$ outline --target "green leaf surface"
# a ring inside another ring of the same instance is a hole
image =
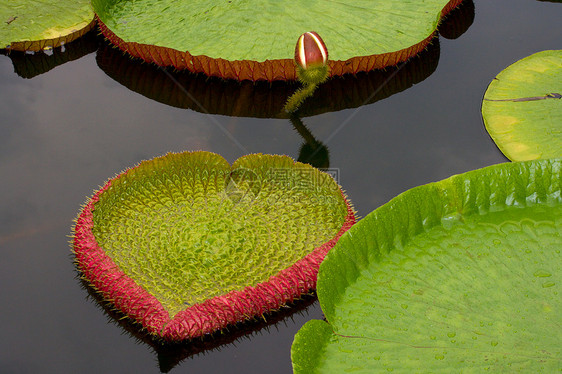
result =
[[[229,60],[249,60],[262,62],[269,59],[292,59],[296,42],[301,33],[313,30],[318,32],[326,43],[332,60],[345,60],[358,56],[366,56],[401,50],[420,43],[435,31],[441,18],[442,11],[450,1],[446,0],[405,1],[401,0],[351,0],[335,1],[303,0],[293,1],[259,0],[226,1],[210,0],[180,0],[176,1],[148,0],[127,1],[119,0],[93,0],[92,4],[99,17],[117,36],[125,41],[171,48],[181,51],[189,51],[193,56],[202,55]]]
[[[172,316],[188,307],[222,295],[267,281],[270,277],[289,267],[335,236],[345,221],[347,213],[346,203],[337,185],[331,177],[305,164],[296,163],[289,157],[261,155],[250,155],[239,159],[232,166],[221,156],[205,152],[172,154],[143,163],[112,181],[111,187],[102,193],[93,213],[93,232],[99,245],[123,272],[157,299]]]
[[[318,296],[327,321],[310,321],[296,334],[292,349],[294,373],[402,373],[559,372],[561,368],[562,304],[562,236],[562,159],[500,164],[470,172],[409,190],[372,212],[343,235],[321,265],[318,280]]]
[[[501,151],[512,161],[519,161],[543,158],[551,158],[562,157],[562,50],[549,50],[537,53],[516,62],[505,69],[491,82],[484,96],[482,107],[482,114],[488,132]]]
[[[65,42],[69,42],[68,36],[87,28],[92,22],[94,18],[94,13],[89,0],[50,0],[46,1],[34,0],[5,0],[0,2],[0,48],[9,48],[12,43],[19,43],[61,39]],[[56,45],[44,45],[52,47]]]

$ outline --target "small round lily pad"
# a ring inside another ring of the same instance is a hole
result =
[[[295,337],[292,349],[293,373],[421,373],[508,372],[551,373],[560,372],[562,324],[562,196],[562,158],[500,164],[454,176],[444,180],[408,190],[369,214],[342,236],[320,267],[317,291],[320,303],[327,321],[314,320],[305,324]]]
[[[562,157],[562,50],[550,50],[540,52],[519,60],[502,71],[490,84],[484,96],[482,107],[482,113],[486,129],[500,150],[512,161],[521,161],[542,158]]]
[[[22,51],[39,51],[44,49],[53,48],[72,41],[83,35],[94,27],[95,23],[93,9],[89,0],[49,0],[45,1],[33,0],[5,0],[0,3],[0,49],[8,49]]]
[[[232,166],[221,156],[207,152],[186,152],[177,154],[170,154],[144,162],[108,181],[88,202],[78,217],[74,231],[74,251],[79,268],[88,282],[116,307],[145,328],[150,333],[165,340],[176,341],[201,336],[276,309],[314,288],[319,265],[327,252],[354,222],[354,213],[336,182],[327,174],[285,156],[249,155],[238,159]]]
[[[263,1],[149,0],[124,1],[120,0],[93,0],[92,4],[99,18],[101,31],[112,43],[133,56],[164,66],[204,73],[208,75],[241,80],[295,80],[296,74],[293,58],[296,42],[300,35],[309,31],[316,31],[326,43],[330,58],[329,65],[332,76],[360,72],[392,66],[421,52],[429,43],[443,17],[460,4],[463,0],[428,0],[421,2],[394,0],[293,1],[289,2],[270,0]]]

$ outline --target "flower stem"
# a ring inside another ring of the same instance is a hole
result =
[[[304,101],[304,100],[312,95],[318,86],[320,84],[327,80],[329,73],[327,66],[316,66],[308,69],[298,68],[297,72],[298,80],[304,85],[294,93],[288,100],[284,107],[284,111],[288,113],[294,113]]]
[[[307,84],[297,90],[287,101],[284,107],[285,112],[290,113],[294,113],[298,109],[305,99],[312,95],[317,87],[317,84]]]

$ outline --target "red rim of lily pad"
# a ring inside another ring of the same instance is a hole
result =
[[[261,62],[246,60],[231,61],[219,58],[211,58],[204,55],[195,56],[189,53],[170,48],[131,42],[126,42],[115,34],[96,16],[102,34],[113,44],[123,51],[136,58],[162,66],[172,66],[177,69],[190,71],[196,73],[203,73],[209,76],[215,76],[227,79],[260,81],[259,80],[273,81],[278,80],[293,80],[297,79],[294,59],[284,59],[268,60]],[[434,32],[419,43],[398,51],[374,55],[353,57],[345,61],[333,60],[328,61],[330,76],[338,76],[346,74],[351,74],[394,66],[409,59],[424,50],[431,41],[435,34]],[[445,17],[454,9],[461,4],[463,0],[450,0],[441,12],[441,18]]]
[[[167,341],[178,341],[195,338],[221,330],[228,326],[275,310],[314,289],[320,264],[330,249],[336,244],[339,239],[356,221],[352,206],[340,187],[340,192],[346,204],[347,212],[343,225],[335,236],[289,267],[280,271],[265,282],[203,301],[179,312],[172,319],[168,312],[156,298],[140,286],[120,269],[118,265],[110,258],[98,244],[93,232],[93,215],[94,205],[100,200],[100,195],[110,187],[113,182],[141,164],[126,170],[106,183],[101,189],[97,191],[84,207],[78,217],[74,228],[73,249],[78,267],[87,281],[100,293],[116,307],[128,316],[142,325],[150,334]]]

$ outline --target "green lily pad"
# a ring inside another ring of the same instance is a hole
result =
[[[221,156],[207,152],[185,152],[178,154],[171,154],[142,163],[111,180],[93,196],[82,211],[75,226],[74,249],[78,265],[87,280],[111,303],[156,336],[168,340],[180,340],[200,336],[275,309],[315,287],[318,266],[340,235],[354,223],[354,214],[337,184],[329,175],[285,156],[251,155],[240,158],[231,166]]]
[[[506,157],[513,161],[520,161],[544,158],[553,158],[562,157],[562,50],[550,50],[537,53],[516,62],[505,69],[491,82],[484,96],[482,107],[482,113],[485,125],[491,137]]]
[[[0,49],[5,48],[23,51],[37,51],[48,48],[53,48],[65,43],[70,42],[83,35],[94,26],[94,13],[89,0],[51,0],[47,1],[31,0],[8,0],[0,2]]]
[[[121,0],[93,0],[92,4],[100,20],[101,30],[109,40],[132,55],[155,63],[226,78],[258,80],[296,79],[293,57],[297,39],[304,32],[314,30],[321,35],[329,50],[331,74],[338,75],[381,68],[404,61],[423,50],[431,39],[443,17],[462,2],[461,0],[428,0],[421,2],[406,2],[398,0],[347,0],[336,2],[303,0],[287,2],[272,0],[229,1],[187,0],[170,1],[150,0],[125,1]]]
[[[348,231],[328,255],[319,270],[317,292],[327,321],[311,320],[297,334],[291,349],[295,374],[303,373],[472,372],[557,372],[561,369],[562,301],[560,294],[562,287],[562,159],[500,164],[473,171],[409,190],[372,212]]]

